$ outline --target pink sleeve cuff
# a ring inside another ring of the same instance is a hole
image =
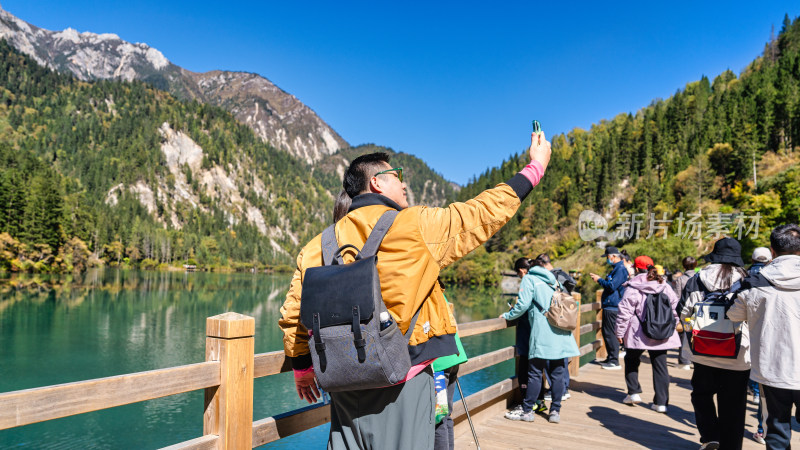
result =
[[[313,366],[312,366],[305,369],[300,370],[296,369],[293,369],[295,378],[299,378],[309,373],[314,371]]]
[[[544,169],[541,164],[537,161],[533,161],[525,166],[519,173],[526,177],[534,187],[538,184],[544,173]]]

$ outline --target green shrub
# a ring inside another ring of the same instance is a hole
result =
[[[153,270],[158,267],[158,261],[148,258],[144,258],[140,263],[140,268],[146,270]]]

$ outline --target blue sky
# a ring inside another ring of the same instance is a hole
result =
[[[800,3],[796,1],[744,2],[525,2],[425,2],[382,5],[378,2],[234,2],[184,1],[0,0],[4,9],[33,24],[53,31],[71,27],[81,31],[117,33],[124,40],[146,43],[158,49],[174,63],[192,71],[239,70],[261,74],[311,107],[351,144],[374,143],[416,155],[451,180],[461,184],[528,146],[531,119],[539,119],[548,135],[584,128],[619,113],[634,112],[657,98],[664,98],[705,74],[711,78],[728,68],[738,73],[763,50],[773,24],[778,34],[785,12],[792,18],[800,14]]]

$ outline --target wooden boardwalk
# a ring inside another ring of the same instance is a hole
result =
[[[546,415],[539,415],[533,423],[508,421],[498,410],[476,417],[476,428],[482,449],[588,449],[597,448],[698,449],[699,435],[696,430],[693,410],[690,399],[692,371],[680,370],[676,367],[676,354],[672,352],[669,359],[670,382],[670,405],[666,415],[650,410],[653,397],[651,366],[645,355],[640,366],[640,379],[643,403],[637,406],[630,406],[620,403],[626,394],[624,370],[612,371],[604,370],[595,364],[587,364],[580,369],[580,375],[571,380],[571,398],[562,403],[561,424],[548,424]],[[744,449],[762,449],[766,448],[751,439],[751,434],[756,428],[756,406],[749,396],[744,445]],[[456,449],[476,448],[469,426],[465,424],[456,428]],[[800,427],[793,421],[792,444],[800,449]]]

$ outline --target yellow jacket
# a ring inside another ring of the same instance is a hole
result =
[[[456,326],[437,281],[440,270],[462,257],[486,241],[512,217],[531,188],[531,183],[519,174],[507,183],[500,184],[463,203],[454,203],[444,208],[417,206],[401,210],[384,238],[377,254],[382,296],[389,312],[404,333],[417,309],[424,303],[409,342],[409,351],[413,364],[448,355],[458,353],[454,338]],[[300,322],[300,310],[303,276],[307,268],[322,265],[321,234],[313,238],[301,251],[286,299],[280,311],[282,315],[279,324],[284,334],[285,354],[292,359],[293,369],[303,369],[311,366],[308,344],[308,332]],[[382,195],[370,193],[354,197],[349,213],[336,224],[335,231],[339,246],[350,243],[361,249],[381,214],[391,208],[400,209],[397,204]],[[353,262],[356,254],[349,248],[343,256],[345,263]]]

